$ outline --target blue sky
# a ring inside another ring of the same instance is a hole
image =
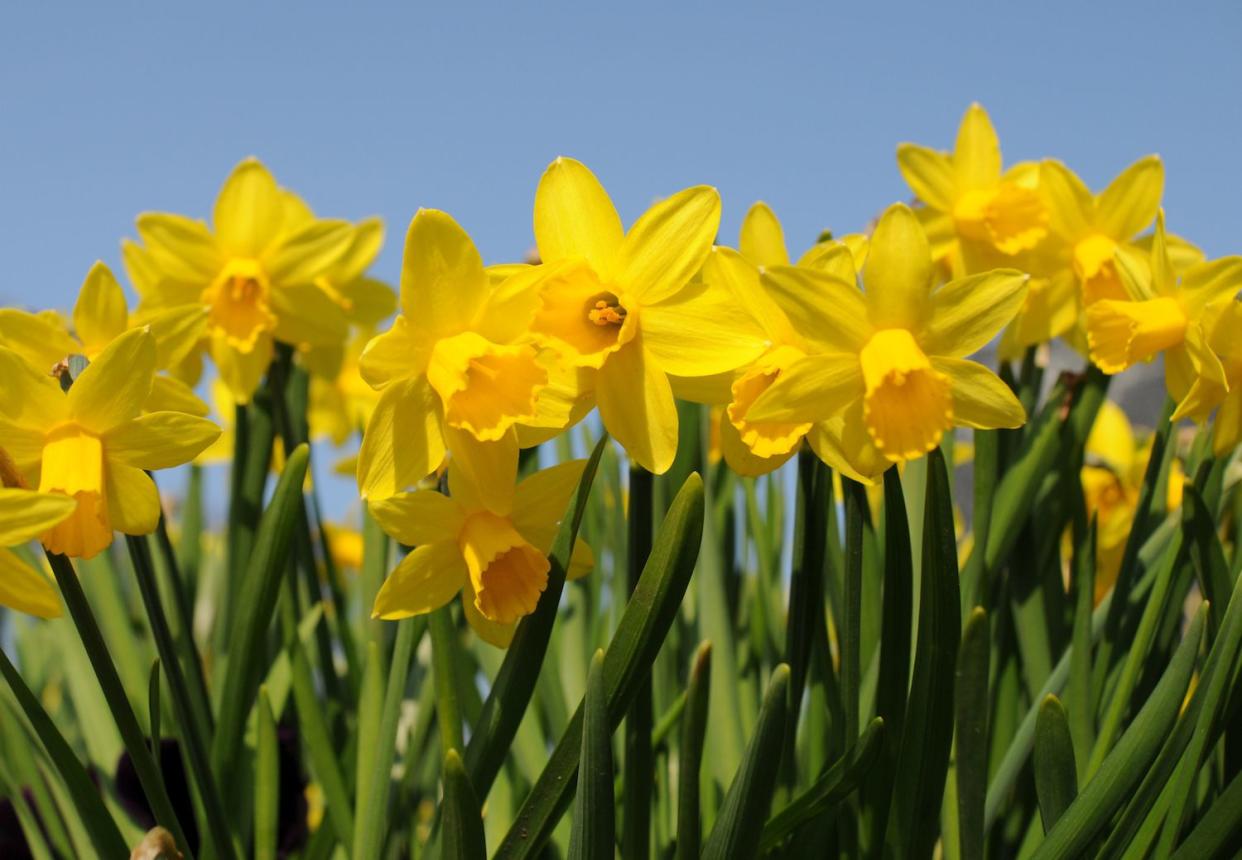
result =
[[[420,205],[447,209],[471,232],[489,263],[517,259],[531,244],[531,204],[539,174],[558,153],[581,158],[601,177],[628,222],[656,197],[702,181],[719,186],[726,206],[721,237],[732,242],[745,207],[760,197],[776,208],[796,249],[823,229],[856,230],[888,203],[909,195],[895,167],[894,148],[903,139],[948,148],[964,108],[979,99],[992,113],[1008,161],[1054,154],[1098,188],[1139,155],[1157,151],[1166,159],[1168,225],[1215,255],[1242,251],[1242,4],[1222,1],[1176,12],[1168,3],[884,4],[707,3],[539,4],[334,4],[271,2],[192,9],[176,4],[5,4],[0,22],[0,304],[68,307],[94,259],[119,266],[118,242],[141,210],[168,210],[206,218],[220,182],[239,158],[255,153],[325,216],[383,215],[390,232],[377,274],[394,280],[407,221]]]

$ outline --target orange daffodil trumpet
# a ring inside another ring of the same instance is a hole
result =
[[[570,497],[581,476],[585,461],[570,461],[533,474],[513,487],[513,459],[475,481],[451,465],[448,471],[449,496],[430,490],[399,494],[370,504],[370,509],[383,529],[402,543],[415,546],[384,583],[375,600],[373,617],[396,620],[440,608],[460,593],[465,617],[482,639],[498,647],[508,646],[518,619],[532,612],[546,587],[549,568],[547,556]],[[572,579],[588,574],[594,562],[589,547],[581,539],[575,545],[567,576]]]
[[[885,211],[870,241],[862,277],[865,291],[831,273],[776,266],[763,272],[763,282],[772,293],[783,296],[782,309],[797,311],[793,325],[820,350],[790,364],[748,409],[748,421],[784,423],[828,422],[814,449],[826,462],[853,478],[871,481],[893,464],[921,457],[941,442],[944,432],[956,426],[980,428],[1018,427],[1026,420],[1023,408],[1009,388],[987,368],[964,358],[988,343],[1021,307],[1026,292],[1026,276],[1014,270],[999,270],[959,279],[934,290],[934,266],[929,242],[914,213],[901,203]]]
[[[730,371],[753,360],[768,347],[762,331],[750,315],[724,292],[693,279],[710,252],[720,219],[720,200],[714,187],[690,187],[653,205],[626,232],[606,190],[582,163],[559,157],[544,173],[535,196],[534,233],[543,264],[530,330],[535,341],[555,353],[560,363],[581,372],[584,400],[597,404],[603,424],[637,464],[658,475],[671,467],[677,447],[678,422],[670,376],[701,377]]]
[[[193,306],[202,310],[199,332],[219,372],[240,404],[248,402],[271,362],[276,340],[305,349],[342,343],[347,336],[347,320],[338,291],[327,291],[321,282],[353,247],[356,229],[346,221],[315,219],[298,198],[280,188],[266,168],[255,159],[246,159],[234,169],[215,200],[211,225],[179,215],[151,212],[138,217],[137,226],[142,245],[125,245],[127,265],[140,296],[138,311],[140,318],[170,308]]]
[[[165,469],[188,462],[215,439],[220,430],[207,419],[174,411],[141,413],[151,391],[156,363],[156,341],[147,329],[129,329],[110,344],[73,381],[66,392],[57,378],[34,369],[18,353],[0,346],[0,377],[6,381],[0,392],[0,445],[7,463],[5,482],[71,498],[76,504],[70,516],[42,531],[41,540],[50,551],[89,559],[111,544],[114,529],[134,536],[154,532],[160,517],[160,501],[154,482],[143,470]]]

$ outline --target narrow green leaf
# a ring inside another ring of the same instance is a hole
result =
[[[605,657],[604,677],[608,693],[610,725],[616,727],[633,697],[638,683],[649,671],[678,612],[698,556],[704,521],[703,482],[693,474],[676,496],[662,524],[642,576],[624,610]],[[565,809],[575,781],[581,742],[582,710],[580,706],[559,740],[537,782],[524,801],[495,856],[499,858],[531,857],[538,853]]]
[[[485,838],[479,799],[457,751],[450,749],[444,757],[443,774],[444,789],[443,809],[442,860],[486,860]]]
[[[828,508],[833,474],[806,445],[797,453],[797,480],[795,522],[784,654],[791,673],[789,725],[785,734],[785,783],[791,788],[797,783],[796,750],[796,727],[807,677],[812,645],[823,606],[826,525],[830,514]],[[767,590],[765,582],[759,590]]]
[[[982,607],[975,607],[966,622],[957,659],[955,687],[956,767],[957,808],[961,856],[967,860],[983,860],[985,839],[984,814],[988,772],[989,671],[991,643],[988,615]]]
[[[1233,587],[1228,563],[1223,552],[1215,523],[1209,513],[1197,486],[1185,486],[1183,492],[1183,525],[1189,557],[1194,567],[1203,596],[1216,608],[1209,619],[1209,636],[1212,641],[1216,638],[1218,626],[1227,613]]]
[[[1087,752],[1094,745],[1095,727],[1094,697],[1091,690],[1091,651],[1092,641],[1091,632],[1095,593],[1096,562],[1098,543],[1098,521],[1093,516],[1083,535],[1077,535],[1072,562],[1076,605],[1073,623],[1068,693],[1070,730],[1075,749],[1083,754],[1076,756],[1076,773],[1079,778],[1086,778]]]
[[[750,740],[740,768],[728,790],[716,821],[704,844],[702,857],[706,860],[739,860],[756,857],[776,786],[783,735],[786,729],[786,712],[788,704],[789,667],[780,663],[772,673],[764,698],[755,732]]]
[[[152,664],[148,689],[149,732],[152,755],[158,757],[160,753],[161,738],[160,715],[160,661],[157,657]]]
[[[1206,607],[1201,605],[1162,677],[1129,727],[1093,777],[1089,779],[1035,852],[1033,858],[1058,858],[1079,856],[1105,826],[1147,769],[1174,723],[1193,671],[1204,628]]]
[[[1173,860],[1200,860],[1204,858],[1227,857],[1229,851],[1236,847],[1242,832],[1242,776],[1236,776],[1216,798],[1173,856]]]
[[[613,788],[614,771],[612,756],[612,744],[603,674],[604,655],[601,649],[596,651],[590,665],[584,707],[581,758],[568,856],[570,860],[610,860],[614,857],[615,815]]]
[[[463,748],[463,730],[457,683],[459,659],[457,653],[460,647],[459,634],[452,615],[452,605],[448,604],[430,613],[429,628],[431,635],[433,676],[436,692],[436,713],[440,734],[443,754]]]
[[[1036,725],[1033,759],[1036,790],[1044,831],[1049,832],[1077,795],[1077,771],[1073,744],[1066,710],[1056,696],[1050,694],[1042,701]]]
[[[842,606],[839,613],[840,633],[840,679],[844,709],[844,735],[846,744],[852,743],[858,735],[860,714],[861,662],[861,636],[864,512],[867,508],[866,492],[862,485],[843,477],[842,481],[845,500],[846,533],[845,542],[845,558]]]
[[[696,860],[700,857],[702,816],[700,797],[701,772],[710,696],[712,646],[708,640],[699,644],[692,662],[687,687],[685,713],[683,718],[678,763],[678,809],[676,849],[678,860]]]
[[[384,690],[379,645],[371,640],[367,645],[367,653],[358,703],[358,719],[355,782],[356,788],[354,814],[355,822],[362,821],[372,814],[369,809],[374,788],[371,776],[377,766],[377,758],[381,753],[379,735],[383,712]],[[357,860],[378,856],[382,838],[382,833],[364,833],[365,828],[357,826],[354,830],[353,855]],[[390,768],[390,761],[385,761],[382,766]]]
[[[621,847],[622,855],[633,860],[646,860],[650,853],[651,832],[652,778],[654,763],[651,736],[654,721],[652,681],[648,673],[637,681],[635,694],[624,719],[625,754],[622,767],[626,777],[623,789]],[[636,588],[652,548],[654,521],[654,475],[640,466],[631,463],[627,518],[627,584],[630,594]]]
[[[280,786],[276,720],[273,714],[266,687],[261,686],[258,693],[256,735],[256,752],[254,828],[254,860],[275,860],[277,856],[279,822],[278,818]]]

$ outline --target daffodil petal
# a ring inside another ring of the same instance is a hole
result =
[[[497,441],[479,442],[469,432],[445,426],[444,430],[445,438],[451,457],[448,477],[450,492],[465,509],[484,509],[503,516],[509,515],[513,505],[519,451],[516,433],[512,429]]]
[[[1198,318],[1209,305],[1222,300],[1229,300],[1242,293],[1242,257],[1231,256],[1195,265],[1189,268],[1182,277],[1180,297],[1190,318]]]
[[[1216,415],[1213,436],[1213,453],[1222,460],[1242,442],[1242,391],[1232,391],[1223,401]]]
[[[153,380],[152,391],[143,405],[143,412],[149,413],[158,412],[176,412],[203,418],[209,414],[210,409],[194,392],[192,388],[179,380],[165,375],[156,375]]]
[[[271,306],[276,311],[277,320],[273,335],[280,341],[299,346],[318,346],[342,343],[348,335],[348,323],[343,309],[318,287],[308,283],[274,286],[270,295]]]
[[[669,376],[671,386],[676,398],[694,403],[717,406],[727,404],[732,396],[732,385],[737,373],[731,371],[723,373],[699,377],[685,377],[673,375]]]
[[[62,494],[44,493],[16,488],[0,487],[0,546],[14,546],[33,540],[41,533],[72,514],[76,506],[75,499]]]
[[[171,411],[148,413],[114,427],[105,434],[104,440],[108,456],[120,462],[146,470],[156,470],[172,468],[189,462],[213,443],[220,435],[220,428],[208,419]]]
[[[1010,388],[994,373],[983,365],[964,359],[933,356],[931,362],[934,368],[950,378],[953,409],[953,418],[956,425],[980,429],[1014,428],[1022,426],[1026,420],[1025,410]]]
[[[434,543],[458,532],[464,519],[464,515],[458,502],[436,491],[422,490],[413,492],[399,493],[389,498],[370,500],[367,508],[384,531],[406,546],[418,546]]]
[[[109,268],[98,260],[90,270],[79,292],[73,313],[74,328],[81,340],[87,344],[104,345],[126,330],[128,318],[128,313],[124,292]]]
[[[961,357],[974,353],[993,339],[1013,318],[1022,307],[1027,295],[1027,275],[1019,271],[999,269],[949,282],[933,294],[931,313],[921,339],[923,348],[928,354]]]
[[[282,238],[272,249],[265,260],[264,267],[276,290],[285,285],[306,284],[327,274],[349,250],[354,237],[353,224],[340,220],[316,219],[293,233]]]
[[[357,476],[361,497],[370,500],[390,497],[413,486],[438,468],[443,461],[447,450],[442,432],[439,398],[424,378],[414,378],[395,383],[383,391],[367,426],[359,452]]]
[[[591,171],[583,164],[571,158],[559,157],[548,166],[539,183],[534,204],[534,233],[540,256],[545,263],[578,258],[586,260],[600,275],[606,277],[613,271],[624,234],[620,219],[608,194]]]
[[[151,477],[141,469],[109,459],[106,465],[105,492],[108,516],[113,529],[129,535],[149,534],[155,531],[161,514],[161,509],[158,491]]]
[[[13,308],[0,308],[0,344],[18,354],[37,369],[49,370],[57,363],[69,355],[80,351],[80,346],[68,333],[62,324],[57,324],[43,315],[34,314]]]
[[[953,156],[953,162],[958,185],[965,190],[986,187],[1000,178],[1002,163],[999,141],[986,109],[974,102],[967,110],[959,126]]]
[[[271,334],[261,334],[256,340],[253,348],[248,351],[240,350],[228,342],[228,338],[222,333],[214,333],[211,338],[209,348],[220,378],[225,384],[236,402],[242,404],[248,404],[271,363],[274,352]]]
[[[461,592],[461,601],[464,615],[469,625],[482,640],[493,647],[504,649],[508,648],[516,631],[517,622],[504,623],[487,618],[476,606],[476,594],[467,576],[466,583]]]
[[[399,305],[396,293],[387,283],[373,278],[364,277],[349,282],[338,289],[348,302],[346,311],[348,319],[354,324],[368,329],[377,325],[394,313]]]
[[[44,577],[9,550],[0,548],[0,605],[38,617],[47,619],[59,617],[62,613],[58,592]]]
[[[897,159],[900,172],[916,196],[929,206],[942,211],[951,211],[954,203],[956,179],[953,160],[945,153],[911,143],[901,143],[897,149]]]
[[[582,476],[586,460],[572,460],[534,473],[520,482],[515,489],[512,512],[510,518],[515,528],[529,538],[529,533],[542,534],[547,531],[553,531],[566,514],[570,499]],[[531,542],[547,554],[551,546],[536,541]]]
[[[863,391],[863,379],[857,355],[840,353],[808,356],[791,363],[755,401],[747,412],[746,419],[751,422],[801,423],[826,420],[836,414]]]
[[[701,282],[691,285],[666,301],[643,308],[640,323],[646,348],[666,372],[683,376],[704,376],[729,371],[750,362],[768,348],[769,342],[758,322],[727,292]]]
[[[372,611],[372,617],[387,620],[396,620],[430,612],[447,604],[459,591],[467,581],[466,566],[455,540],[449,539],[418,547],[405,556],[384,582],[377,594]]]
[[[1090,230],[1095,210],[1094,198],[1090,191],[1072,171],[1061,162],[1047,158],[1040,164],[1040,190],[1049,206],[1049,225],[1053,233],[1068,241],[1076,240]]]
[[[871,322],[877,328],[901,327],[915,331],[922,326],[928,315],[934,269],[930,247],[925,232],[913,212],[903,204],[893,204],[882,215],[869,244],[868,258],[863,273],[866,302]]]
[[[721,452],[729,467],[737,474],[748,477],[755,477],[770,473],[788,461],[797,451],[797,444],[785,453],[766,457],[756,456],[743,441],[738,430],[729,419],[727,413],[722,413],[719,427]]]
[[[4,416],[17,426],[42,428],[63,419],[67,410],[65,399],[55,379],[48,374],[48,369],[40,372],[33,367],[16,352],[0,345],[0,379],[5,380],[0,387],[0,416]]]
[[[788,265],[790,261],[781,224],[775,214],[767,204],[760,201],[753,204],[744,217],[739,236],[739,251],[746,260],[756,266]]]
[[[364,348],[359,360],[359,370],[362,377],[372,387],[379,388],[409,376],[421,366],[425,366],[429,349],[417,339],[404,315],[398,315],[391,328],[371,339]]]
[[[681,191],[653,205],[634,224],[625,236],[618,255],[616,281],[624,291],[645,306],[665,300],[680,290],[701,267],[712,246],[719,227],[721,204],[717,189],[707,186],[695,186]]]
[[[1109,235],[1119,240],[1129,239],[1151,224],[1156,217],[1163,191],[1164,179],[1163,165],[1159,157],[1152,155],[1138,160],[1117,176],[1099,196],[1097,203],[1097,217],[1100,228]]]
[[[259,258],[278,237],[285,214],[285,205],[278,186],[269,171],[257,159],[249,158],[237,165],[224,184],[216,200],[213,212],[213,224],[221,247],[233,256]]]
[[[333,264],[330,275],[337,287],[352,284],[363,276],[378,255],[384,242],[385,230],[383,221],[375,216],[363,220],[352,226],[352,235],[346,251]]]
[[[184,362],[200,345],[207,332],[208,312],[202,305],[196,304],[172,308],[144,316],[142,322],[147,325],[156,341],[156,369],[165,370]]]
[[[495,343],[504,344],[522,339],[528,331],[540,304],[539,287],[546,270],[541,266],[522,266],[492,289],[487,304],[474,329],[478,334]]]
[[[761,331],[771,341],[792,342],[797,336],[787,317],[762,284],[758,267],[738,251],[722,246],[715,246],[705,261],[702,270],[702,280],[712,290],[727,296],[727,301],[740,306],[758,324]],[[716,301],[725,300],[723,296]]]
[[[409,324],[416,330],[440,335],[456,333],[467,329],[487,298],[488,281],[479,253],[470,237],[450,215],[438,210],[421,209],[412,220],[406,237],[400,292],[401,309]]]
[[[809,342],[827,350],[839,352],[857,351],[866,342],[872,330],[865,298],[855,286],[822,272],[796,267],[774,267],[764,271],[760,282],[779,307],[797,334]]]
[[[136,224],[138,233],[146,247],[140,249],[132,245],[126,246],[125,265],[137,289],[140,282],[148,283],[165,274],[176,280],[202,284],[211,280],[223,265],[224,261],[216,240],[207,226],[201,221],[170,213],[143,213],[138,216]],[[146,272],[146,276],[135,276],[135,265]]]
[[[640,335],[610,356],[597,377],[596,395],[601,417],[607,430],[625,449],[631,460],[654,474],[663,474],[671,465],[676,453],[678,438],[678,416],[668,377],[653,357],[646,352]]]
[[[843,476],[869,486],[893,464],[874,444],[867,430],[863,412],[863,402],[861,396],[845,406],[842,412],[830,419],[814,424],[807,437],[808,444],[820,459]]]
[[[149,395],[155,370],[156,354],[154,337],[144,329],[132,329],[116,339],[81,373],[70,388],[67,399],[68,409],[75,421],[94,433],[101,434],[137,415]]]

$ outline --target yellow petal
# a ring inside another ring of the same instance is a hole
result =
[[[389,330],[374,337],[366,345],[359,359],[359,370],[362,377],[371,386],[379,388],[401,379],[424,372],[430,352],[430,344],[419,341],[404,315],[398,315]]]
[[[505,624],[512,623],[534,611],[540,595],[546,587],[549,564],[545,556],[522,537],[508,519],[483,510],[468,517],[459,536],[459,544],[475,594],[475,606],[487,619]]]
[[[1216,415],[1213,436],[1213,451],[1216,457],[1223,459],[1242,442],[1242,390],[1231,392],[1222,403]]]
[[[613,271],[623,238],[622,224],[609,196],[592,172],[581,163],[571,158],[558,157],[547,169],[541,178],[536,194],[534,209],[534,232],[540,256],[545,263],[573,259],[583,259],[605,278]]]
[[[137,217],[137,230],[146,248],[129,244],[124,246],[126,267],[136,288],[142,290],[140,283],[146,284],[148,289],[157,288],[157,283],[163,275],[182,282],[202,284],[214,277],[224,263],[219,246],[207,226],[201,221],[178,215],[165,213],[143,213]]]
[[[699,271],[713,244],[719,227],[721,203],[717,189],[707,186],[698,186],[685,189],[653,205],[634,224],[625,236],[618,255],[616,281],[623,291],[643,305],[654,304],[670,297],[683,288],[694,274]]]
[[[63,325],[47,317],[12,308],[0,308],[0,344],[17,353],[37,370],[47,372],[56,364],[70,355],[81,351],[81,347],[69,334]]]
[[[74,495],[76,506],[74,512],[66,519],[58,523],[41,535],[41,541],[49,551],[77,558],[92,558],[111,544],[113,536],[113,528],[103,493],[82,491]]]
[[[235,167],[223,186],[216,200],[213,212],[213,224],[221,247],[230,255],[253,258],[259,258],[276,239],[281,231],[285,208],[284,200],[272,175],[257,159],[248,158]]]
[[[257,337],[251,349],[242,350],[233,345],[225,333],[213,332],[210,342],[209,349],[220,376],[237,403],[248,404],[271,363],[274,350],[270,334],[264,333]]]
[[[274,286],[270,295],[271,308],[276,312],[277,319],[273,334],[278,340],[301,347],[338,344],[343,342],[348,334],[348,323],[343,310],[317,286],[305,283],[296,285]]]
[[[1008,386],[988,368],[975,362],[957,358],[932,357],[932,366],[950,379],[953,420],[956,425],[980,429],[1013,428],[1022,426],[1027,418],[1021,404]]]
[[[42,532],[71,515],[76,506],[75,500],[65,495],[39,492],[24,489],[3,487],[0,491],[0,546],[16,546],[32,540]]]
[[[893,204],[882,215],[869,244],[868,258],[863,273],[866,301],[871,322],[877,328],[900,327],[917,331],[926,321],[930,306],[930,294],[934,272],[930,246],[923,229],[914,213],[905,204]]]
[[[1075,241],[1091,229],[1095,213],[1094,199],[1090,191],[1072,171],[1058,160],[1046,159],[1040,164],[1040,191],[1047,202],[1049,210],[1049,226],[1053,232],[1068,241]]]
[[[0,605],[41,618],[49,619],[59,617],[62,613],[58,592],[45,577],[9,550],[0,548]]]
[[[317,219],[282,239],[265,256],[264,265],[273,285],[307,284],[327,274],[349,250],[354,237],[354,228],[348,221]]]
[[[824,350],[839,352],[853,352],[860,348],[870,336],[872,329],[864,296],[855,286],[819,271],[792,267],[775,267],[762,272],[761,282],[800,337]]]
[[[402,311],[413,329],[440,335],[456,333],[467,329],[487,298],[488,282],[479,253],[467,233],[446,213],[436,210],[421,209],[412,220],[406,237],[400,293]]]
[[[434,543],[458,533],[464,520],[464,514],[456,501],[436,491],[421,490],[416,492],[400,493],[388,498],[372,500],[368,503],[368,509],[385,532],[403,544],[411,547]]]
[[[439,395],[444,406],[445,421],[451,426],[467,431],[481,442],[495,441],[507,433],[516,422],[536,417],[536,399],[547,382],[548,372],[537,363],[535,349],[529,345],[495,345],[471,331],[437,341],[427,368],[427,379]]]
[[[1195,318],[1200,317],[1209,305],[1224,300],[1233,300],[1242,290],[1242,257],[1232,256],[1192,266],[1185,273],[1181,282],[1180,298],[1188,316]]]
[[[753,403],[779,379],[782,374],[805,357],[801,351],[790,347],[778,347],[763,356],[737,378],[732,387],[732,398],[725,412],[731,426],[739,435],[741,441],[751,453],[761,458],[777,457],[791,453],[810,429],[810,421],[767,422],[754,420],[749,413]],[[726,442],[722,434],[722,445]]]
[[[486,306],[477,321],[474,330],[494,343],[509,343],[525,338],[540,304],[540,289],[542,281],[548,269],[542,266],[520,266],[511,275],[502,279],[492,290]]]
[[[38,482],[44,443],[44,430],[20,426],[0,415],[0,485],[11,487],[24,487]]]
[[[543,351],[539,357],[540,363],[548,373],[548,384],[540,391],[536,406],[536,415],[519,423],[516,428],[520,447],[525,448],[531,447],[556,437],[563,430],[575,425],[595,408],[593,380],[595,371],[562,365],[554,360],[550,351]]]
[[[352,235],[347,250],[338,258],[331,271],[330,278],[338,288],[351,284],[361,278],[377,257],[384,242],[385,230],[383,220],[372,216],[352,226]]]
[[[904,329],[887,329],[876,333],[858,356],[865,387],[863,414],[867,429],[876,447],[895,462],[918,458],[938,445],[945,431],[952,427],[953,411],[949,378],[932,365],[909,332]]]
[[[842,475],[869,486],[891,466],[892,462],[874,444],[868,431],[863,412],[863,399],[859,397],[846,406],[841,413],[826,421],[815,423],[807,437],[808,444],[820,459]]]
[[[114,529],[130,535],[150,534],[156,530],[161,512],[159,495],[153,480],[141,469],[109,460],[106,467],[106,478],[105,482],[108,517]]]
[[[770,473],[788,461],[797,451],[796,444],[784,453],[763,457],[758,456],[746,445],[737,429],[726,414],[722,414],[719,426],[721,452],[728,466],[737,474],[748,477],[755,477]]]
[[[376,279],[363,277],[352,281],[338,288],[339,293],[343,296],[347,304],[345,313],[351,322],[361,327],[368,328],[376,326],[394,313],[398,305],[398,299],[394,290],[386,283]]]
[[[792,363],[780,372],[778,377],[750,406],[745,414],[749,422],[776,422],[791,423],[814,422],[829,419],[862,392],[863,379],[858,354],[834,353],[808,356]]]
[[[933,293],[931,315],[920,339],[923,349],[930,354],[957,357],[971,355],[991,341],[1022,307],[1026,297],[1028,276],[1019,271],[999,269],[950,282]]]
[[[446,453],[445,443],[441,430],[441,409],[438,397],[424,378],[415,378],[395,383],[384,390],[368,423],[359,452],[357,477],[361,496],[369,500],[387,498],[412,487],[440,466]]]
[[[1138,160],[1124,171],[1099,195],[1097,203],[1097,217],[1100,228],[1117,240],[1129,239],[1151,224],[1157,213],[1163,192],[1164,178],[1163,164],[1158,156],[1151,155]]]
[[[974,103],[967,110],[960,124],[955,144],[953,163],[958,187],[968,189],[986,187],[1000,178],[1002,163],[998,138],[987,113],[981,105]]]
[[[70,416],[85,428],[100,434],[138,415],[151,390],[156,358],[155,339],[146,329],[132,329],[116,339],[79,375],[69,390],[67,401]]]
[[[530,328],[536,342],[555,351],[565,363],[580,367],[598,368],[614,352],[633,339],[638,329],[638,314],[630,312],[630,297],[602,282],[598,273],[584,262],[570,262],[542,266],[537,288],[538,301]]]
[[[897,159],[900,172],[916,196],[930,207],[943,211],[952,211],[956,194],[956,179],[953,160],[946,154],[926,147],[902,142],[897,149]]]
[[[668,300],[642,308],[640,324],[648,351],[666,372],[683,376],[706,376],[731,370],[752,361],[768,347],[769,341],[758,322],[730,292],[702,282],[692,284]]]
[[[515,432],[511,431],[496,441],[479,442],[470,433],[445,426],[445,437],[450,455],[448,478],[450,493],[464,510],[486,510],[508,517],[513,505],[514,483],[517,472],[519,451]]]
[[[713,290],[729,297],[716,299],[730,301],[745,310],[746,315],[754,320],[768,340],[784,343],[795,342],[797,336],[787,317],[761,283],[759,269],[740,253],[724,246],[715,246],[705,262],[702,271],[702,281]],[[848,278],[853,279],[852,268]]]
[[[494,647],[505,649],[509,647],[516,630],[516,622],[504,623],[488,619],[476,606],[476,594],[467,576],[465,585],[461,591],[461,600],[464,617],[479,638]]]
[[[179,380],[169,376],[156,375],[153,380],[152,391],[143,405],[143,412],[149,413],[166,411],[177,412],[204,418],[209,414],[210,408],[194,392],[192,388]]]
[[[179,307],[144,315],[142,322],[147,325],[156,341],[156,355],[157,369],[164,370],[181,364],[198,349],[207,333],[208,311],[198,304]]]
[[[756,202],[750,208],[744,217],[739,236],[739,251],[744,258],[756,266],[788,265],[790,261],[781,224],[774,213],[766,203]]]
[[[63,420],[67,412],[66,402],[57,382],[48,372],[49,368],[41,372],[29,364],[16,352],[0,345],[0,379],[4,380],[0,388],[0,414],[19,427],[44,428]]]
[[[611,355],[599,373],[597,380],[596,396],[602,421],[609,432],[627,452],[631,460],[654,474],[663,474],[671,465],[676,453],[678,437],[678,417],[670,385],[666,374],[646,351],[640,336]]]
[[[100,349],[127,329],[128,311],[123,290],[109,268],[98,260],[90,270],[79,292],[73,313],[73,321],[76,333],[81,340],[95,349]]]
[[[1188,321],[1179,303],[1173,298],[1162,297],[1143,302],[1107,300],[1098,301],[1087,308],[1087,337],[1092,361],[1104,372],[1110,374],[1118,373],[1138,362],[1150,360],[1157,353],[1182,343],[1188,325]]]
[[[165,469],[188,463],[213,443],[220,435],[220,428],[209,420],[178,412],[165,411],[148,413],[114,427],[104,435],[104,444],[109,457],[121,463],[147,470]]]
[[[387,620],[397,620],[433,611],[448,603],[464,585],[467,578],[465,565],[455,539],[447,539],[417,547],[403,559],[386,579],[376,596],[371,617]]]
[[[511,520],[516,528],[530,540],[531,535],[543,535],[549,532],[553,533],[565,515],[572,495],[580,481],[586,460],[572,460],[534,473],[519,483],[515,489]],[[544,546],[542,541],[531,541],[545,554],[550,551],[550,543]]]
[[[682,377],[674,375],[669,376],[671,386],[676,399],[712,406],[722,406],[728,403],[732,396],[731,388],[737,373],[727,372],[703,377]]]

